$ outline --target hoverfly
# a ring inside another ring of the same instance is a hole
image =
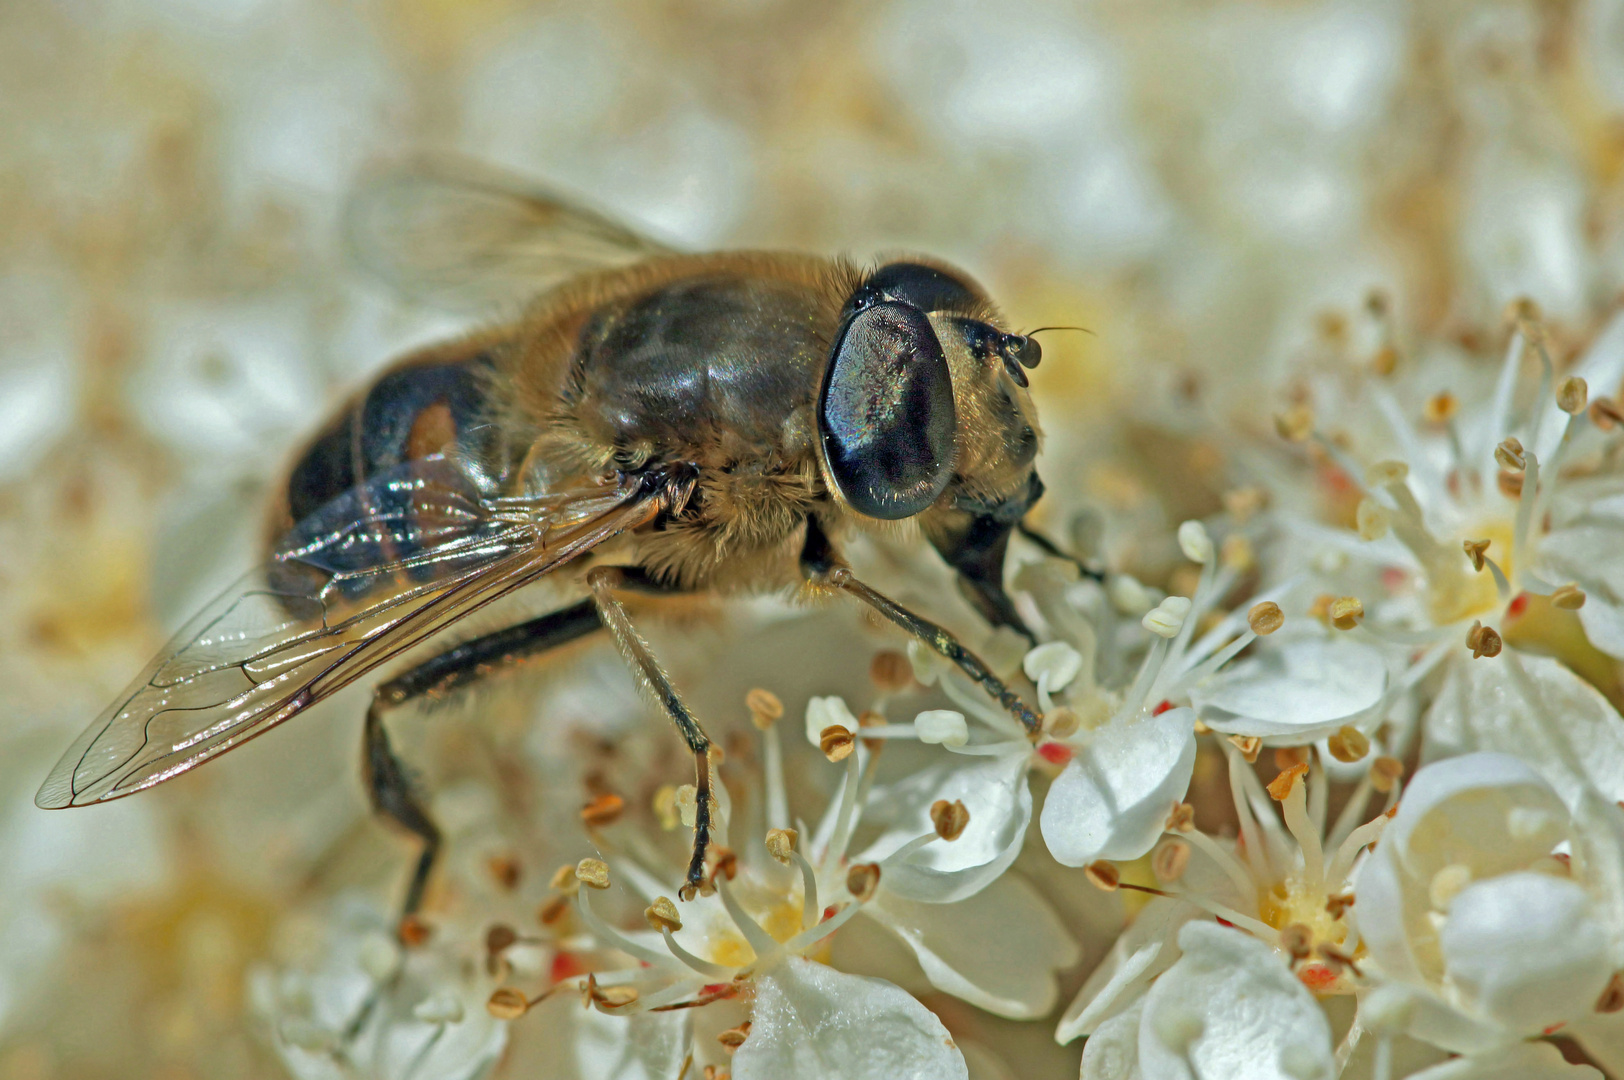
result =
[[[683,898],[705,890],[711,820],[709,740],[634,627],[617,593],[790,590],[850,594],[959,666],[1037,737],[1043,720],[952,635],[855,578],[838,553],[843,536],[910,518],[957,575],[964,592],[987,621],[1028,633],[1001,582],[1007,546],[1015,529],[1054,552],[1022,519],[1044,490],[1033,468],[1040,438],[1025,374],[1042,356],[1034,338],[1006,331],[988,296],[965,275],[931,259],[902,259],[864,271],[845,261],[781,253],[680,254],[568,201],[495,177],[430,170],[386,172],[351,205],[351,233],[363,261],[405,292],[481,300],[521,290],[532,298],[519,321],[422,351],[393,365],[328,421],[284,476],[268,560],[196,616],[64,754],[36,795],[40,808],[80,806],[125,796],[161,783],[255,737],[436,636],[471,613],[547,575],[568,575],[585,597],[566,607],[445,649],[378,684],[364,723],[363,771],[373,807],[423,840],[403,908],[419,907],[441,836],[391,747],[382,717],[412,699],[448,693],[497,667],[606,628],[696,761],[697,817]]]

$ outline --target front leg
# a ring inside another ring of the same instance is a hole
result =
[[[946,629],[926,619],[855,578],[849,568],[841,564],[826,536],[814,518],[809,518],[801,559],[802,573],[808,581],[844,591],[856,597],[937,653],[952,662],[977,683],[1020,723],[1034,742],[1042,736],[1043,715],[1030,708],[994,674],[984,662]]]
[[[610,631],[618,647],[643,684],[674,723],[695,759],[696,777],[696,813],[692,854],[685,881],[678,894],[685,901],[714,888],[705,877],[705,860],[711,838],[712,814],[710,758],[710,740],[681,699],[646,643],[636,631],[623,604],[613,595],[616,590],[637,586],[640,580],[635,571],[624,567],[602,566],[589,571],[586,581],[603,623]]]

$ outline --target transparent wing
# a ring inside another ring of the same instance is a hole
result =
[[[521,304],[577,274],[622,266],[652,256],[671,253],[671,249],[555,192],[485,167],[443,161],[417,163],[376,173],[357,188],[345,211],[345,232],[356,259],[407,298],[460,312]]]
[[[403,466],[325,507],[291,534],[278,556],[228,590],[189,623],[121,696],[63,755],[35,797],[39,807],[58,808],[123,797],[173,777],[275,726],[463,617],[619,533],[654,518],[656,499],[632,486],[610,486],[531,499],[485,500],[462,473],[445,460],[430,458]]]

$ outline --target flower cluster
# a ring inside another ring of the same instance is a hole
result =
[[[1624,319],[1603,330],[1565,373],[1555,369],[1540,322],[1520,308],[1498,368],[1419,351],[1407,365],[1305,372],[1266,429],[1237,424],[1225,510],[1170,531],[1170,567],[1100,549],[1103,573],[1045,550],[1022,555],[1009,580],[1039,643],[1011,649],[1007,631],[986,639],[986,656],[1043,714],[1034,737],[954,666],[917,641],[872,653],[867,697],[810,694],[798,717],[765,688],[743,695],[747,720],[713,755],[715,839],[701,895],[682,902],[683,837],[696,818],[696,788],[669,784],[664,759],[611,731],[557,779],[587,792],[578,810],[445,806],[463,849],[563,851],[545,831],[575,832],[586,847],[526,898],[493,859],[454,866],[411,946],[397,945],[365,911],[342,916],[317,969],[258,977],[254,997],[283,1058],[299,1076],[484,1076],[518,1032],[543,1025],[578,1077],[963,1077],[1000,1067],[972,1015],[1048,1023],[1092,940],[1091,972],[1052,1030],[1062,1045],[1081,1038],[1083,1078],[1567,1078],[1624,1068],[1624,734],[1613,658],[1624,595],[1624,458],[1620,407],[1598,390],[1624,381]]]

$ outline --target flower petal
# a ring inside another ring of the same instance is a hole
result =
[[[1497,1049],[1492,1055],[1474,1056],[1459,1058],[1410,1074],[1407,1080],[1603,1080],[1603,1073],[1589,1066],[1568,1064],[1555,1045],[1524,1042]]]
[[[1227,1080],[1329,1080],[1337,1074],[1329,1023],[1314,997],[1291,972],[1281,954],[1248,934],[1204,920],[1185,924],[1177,940],[1184,955],[1154,984],[1146,996],[1138,1043],[1139,1067],[1146,1076],[1173,1078],[1223,1077]]]
[[[1515,1031],[1535,1036],[1547,1027],[1587,1015],[1612,975],[1612,959],[1602,946],[1606,939],[1602,926],[1590,915],[1591,898],[1580,884],[1538,873],[1521,871],[1470,884],[1453,899],[1440,935],[1446,973],[1458,991],[1481,1012]]]
[[[1354,716],[1378,704],[1387,687],[1388,667],[1380,649],[1339,636],[1335,638],[1301,638],[1264,648],[1255,656],[1206,679],[1189,692],[1200,719],[1215,730],[1230,734],[1265,737],[1287,735],[1313,740],[1333,733]]]
[[[996,1014],[1017,1019],[1032,1019],[1049,1013],[1059,990],[1054,972],[1077,964],[1082,952],[1049,904],[1029,882],[1015,874],[1007,873],[973,896],[951,904],[922,903],[891,894],[885,883],[865,911],[911,947],[932,985]]]
[[[1142,996],[1149,983],[1175,962],[1179,954],[1175,939],[1178,928],[1198,912],[1191,905],[1156,897],[1147,905],[1113,944],[1111,952],[1094,970],[1068,1007],[1056,1030],[1055,1040],[1063,1045],[1082,1035],[1092,1036],[1119,1013],[1133,1006]]]
[[[1595,689],[1558,661],[1508,649],[1498,657],[1454,664],[1440,694],[1424,720],[1423,761],[1433,761],[1482,749],[1518,756],[1536,768],[1557,790],[1577,795],[1581,783],[1589,782],[1608,800],[1624,799],[1624,717]]]
[[[888,862],[884,867],[885,887],[899,896],[930,903],[949,903],[970,897],[1001,875],[1015,859],[1032,816],[1032,797],[1027,779],[1029,748],[1017,744],[1010,753],[987,757],[960,757],[916,773],[876,793],[870,799],[871,815],[893,825],[854,861],[879,861],[912,839],[935,830],[928,811],[935,800],[962,801],[969,812],[969,824],[957,840],[932,842],[901,861]]]
[[[575,1015],[575,1057],[580,1080],[674,1080],[680,1074],[692,1043],[691,1010],[657,1013],[648,1012],[623,1016],[611,1016],[590,1008]]]
[[[964,1058],[937,1017],[904,991],[882,980],[846,974],[794,956],[757,978],[751,1033],[732,1059],[734,1080],[821,1080],[833,1076],[850,1080],[968,1080]]]
[[[1080,1074],[1080,1080],[1138,1080],[1138,1042],[1144,1003],[1140,1001],[1128,1010],[1105,1021],[1084,1045]]]
[[[1040,819],[1042,833],[1052,855],[1064,865],[1079,866],[1099,859],[1128,860],[1146,854],[1161,834],[1172,804],[1183,798],[1192,775],[1196,751],[1193,710],[1178,707],[1158,715],[1112,721],[1096,731],[1084,750],[1078,753],[1051,786]]]

